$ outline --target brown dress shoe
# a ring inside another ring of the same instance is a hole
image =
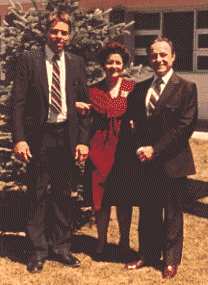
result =
[[[129,263],[125,265],[125,268],[129,270],[134,269],[138,269],[142,268],[145,264],[145,261],[141,259],[140,260]]]
[[[171,265],[169,265],[165,267],[163,271],[163,278],[171,279],[172,278],[176,275],[177,271],[177,266]]]

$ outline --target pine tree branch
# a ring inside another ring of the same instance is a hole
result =
[[[20,12],[24,12],[24,11],[21,4],[18,2],[16,4],[19,8]]]
[[[109,9],[103,12],[102,14],[103,16],[111,12],[112,10],[112,8],[109,8]]]
[[[13,9],[14,8],[15,9],[16,8],[15,5],[12,0],[9,0],[9,2]]]
[[[19,25],[25,29],[26,31],[28,28],[25,24],[20,21],[16,20],[12,21],[17,25]]]
[[[26,23],[28,22],[26,18],[22,16],[21,16],[17,13],[13,7],[8,7],[9,11],[10,9],[12,13],[20,20]]]
[[[39,11],[39,10],[36,0],[31,0],[36,10]]]

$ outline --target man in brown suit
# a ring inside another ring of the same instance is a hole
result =
[[[189,144],[189,139],[192,134],[197,121],[197,91],[195,83],[189,82],[183,79],[174,73],[172,67],[176,56],[174,52],[172,44],[168,39],[162,38],[156,38],[148,50],[149,62],[155,73],[152,78],[143,82],[137,84],[129,98],[129,104],[131,112],[131,116],[136,125],[141,125],[141,121],[137,123],[138,113],[144,110],[146,114],[143,119],[143,134],[137,152],[138,159],[142,162],[144,174],[144,184],[141,202],[139,229],[139,259],[135,262],[126,265],[127,269],[141,268],[147,264],[157,262],[160,258],[162,252],[164,261],[163,274],[163,278],[173,278],[177,272],[177,268],[181,261],[183,240],[183,212],[181,200],[181,195],[186,186],[186,177],[191,174],[195,173],[194,164],[191,151]],[[163,207],[165,210],[165,217],[163,221]]]

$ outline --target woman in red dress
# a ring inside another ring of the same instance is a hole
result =
[[[112,43],[105,47],[99,54],[98,58],[101,65],[104,69],[106,73],[106,78],[89,89],[89,93],[91,102],[91,111],[93,122],[92,121],[90,148],[89,156],[93,165],[92,176],[93,201],[98,233],[98,241],[96,251],[99,256],[103,255],[104,253],[107,242],[107,230],[109,222],[111,205],[117,206],[117,215],[120,232],[120,245],[123,253],[128,254],[129,250],[129,235],[131,220],[132,208],[130,204],[120,207],[116,205],[109,200],[103,204],[103,196],[108,187],[108,178],[113,166],[115,153],[121,127],[122,119],[125,115],[127,106],[127,95],[133,90],[135,83],[121,77],[121,75],[123,68],[129,60],[129,54],[125,47],[117,43]]]

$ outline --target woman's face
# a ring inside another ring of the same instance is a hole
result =
[[[123,69],[123,60],[120,54],[110,54],[107,59],[105,65],[105,70],[108,77],[112,78],[119,77]]]

